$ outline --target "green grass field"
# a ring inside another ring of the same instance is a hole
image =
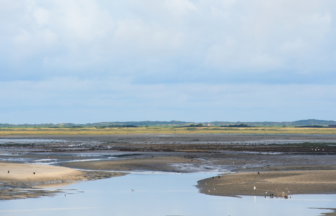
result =
[[[336,128],[309,128],[279,127],[257,127],[239,128],[217,127],[201,127],[197,128],[181,127],[147,127],[125,128],[110,128],[98,129],[94,127],[87,127],[83,128],[0,128],[0,136],[28,135],[102,135],[125,134],[192,134],[196,133],[213,134],[219,133],[236,134],[336,134]]]

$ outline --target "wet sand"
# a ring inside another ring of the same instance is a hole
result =
[[[322,209],[331,210],[334,212],[328,213],[322,213],[322,215],[327,216],[336,216],[336,209],[334,208],[319,208]]]
[[[200,192],[208,195],[229,196],[249,195],[258,196],[270,196],[270,194],[274,194],[274,198],[277,196],[287,195],[289,197],[294,194],[336,194],[336,170],[310,170],[308,171],[276,171],[260,172],[260,174],[257,172],[231,173],[225,175],[217,176],[199,181],[197,186],[200,190]]]
[[[32,190],[33,186],[36,188],[37,185],[54,184],[76,182],[86,180],[93,180],[113,177],[125,175],[124,173],[108,172],[86,171],[81,171],[69,168],[46,165],[27,164],[11,163],[0,163],[0,180],[1,184],[0,189],[0,200],[34,197],[53,195],[55,193],[60,192],[58,191]]]
[[[180,157],[174,156],[168,156],[166,157],[160,157],[138,158],[130,159],[130,158],[122,160],[104,161],[96,161],[78,162],[62,163],[61,166],[76,168],[80,169],[99,170],[109,170],[124,171],[135,170],[140,171],[138,170],[145,171],[158,171],[177,172],[182,171],[173,166],[171,166],[172,164],[197,163],[200,161],[193,158]],[[189,173],[190,171],[184,171]]]
[[[313,134],[309,135],[305,134],[129,134],[125,135],[66,135],[16,136],[0,136],[0,139],[18,139],[33,140],[39,139],[53,141],[51,142],[40,142],[27,145],[14,142],[5,146],[0,145],[0,151],[2,147],[6,149],[18,152],[24,152],[25,148],[35,152],[61,152],[80,151],[87,152],[100,150],[105,151],[112,150],[116,151],[141,152],[196,152],[233,151],[273,152],[286,152],[324,155],[336,154],[336,134]]]

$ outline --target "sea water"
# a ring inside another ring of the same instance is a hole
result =
[[[3,216],[40,216],[44,215],[53,216],[66,215],[95,216],[175,216],[179,215],[190,216],[237,216],[254,215],[258,216],[295,215],[319,215],[323,212],[330,212],[330,210],[323,210],[315,208],[336,208],[336,195],[292,195],[292,199],[285,199],[254,196],[243,196],[240,198],[234,197],[214,196],[201,194],[195,186],[199,180],[213,176],[219,173],[196,173],[188,174],[162,173],[155,173],[147,172],[145,173],[135,173],[124,176],[107,179],[83,182],[50,188],[54,190],[59,189],[63,191],[54,197],[45,197],[5,201],[0,201],[0,215]]]

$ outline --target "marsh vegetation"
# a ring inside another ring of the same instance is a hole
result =
[[[160,127],[156,126],[130,127],[125,127],[61,127],[57,128],[53,127],[5,127],[0,128],[0,136],[27,135],[102,135],[125,134],[192,134],[196,133],[213,134],[223,133],[232,134],[336,134],[336,128],[321,128],[305,127],[301,128],[295,127],[220,127],[216,126],[198,127],[186,127],[164,126]]]

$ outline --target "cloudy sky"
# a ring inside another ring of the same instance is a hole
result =
[[[107,0],[0,0],[0,123],[57,123],[68,122],[81,123],[107,121],[176,120],[195,121],[288,121],[312,118],[336,121],[336,0],[330,0],[171,0],[125,0],[121,1]]]

